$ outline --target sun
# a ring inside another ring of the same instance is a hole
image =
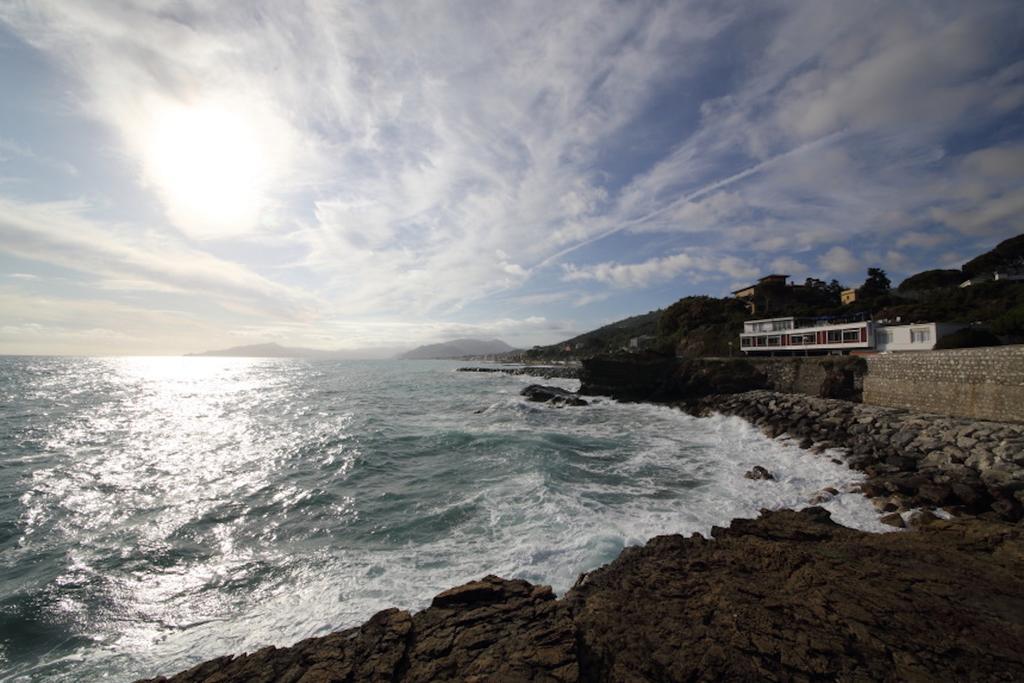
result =
[[[159,191],[173,221],[192,236],[206,238],[226,237],[249,231],[257,221],[263,203],[269,175],[266,148],[256,127],[244,114],[216,104],[181,105],[168,103],[159,109],[148,132],[145,153],[147,178]]]

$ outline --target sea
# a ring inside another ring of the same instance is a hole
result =
[[[561,595],[584,573],[614,559],[622,549],[662,534],[701,533],[763,509],[800,508],[826,486],[841,492],[824,505],[842,525],[883,532],[872,505],[853,490],[861,476],[844,465],[839,451],[816,456],[789,441],[769,439],[738,417],[695,418],[671,407],[622,403],[598,396],[586,407],[555,407],[523,400],[521,388],[538,382],[575,390],[577,381],[455,371],[460,363],[444,361],[339,361],[182,357],[65,358],[4,356],[0,360],[0,680],[124,680],[177,672],[212,657],[294,642],[360,624],[382,608],[424,609],[445,588],[490,574],[550,585]],[[775,481],[754,481],[743,476],[755,464],[773,472]]]

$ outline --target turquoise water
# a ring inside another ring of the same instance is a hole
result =
[[[737,418],[694,419],[670,408],[598,400],[590,407],[562,409],[524,402],[517,392],[534,378],[455,372],[456,363],[420,361],[335,362],[270,359],[172,358],[0,358],[0,674],[16,680],[118,680],[173,672],[214,656],[292,642],[357,624],[388,605],[417,610],[446,587],[491,573],[553,585],[561,593],[583,572],[613,559],[623,547],[662,533],[703,531],[766,507],[798,507],[823,486],[848,486],[858,478],[845,467],[764,437]],[[878,531],[877,518],[863,497],[850,493],[828,504],[842,522]],[[752,482],[741,475],[755,463],[769,467],[780,481]],[[575,380],[544,381],[575,389]]]

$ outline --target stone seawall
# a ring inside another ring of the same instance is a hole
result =
[[[905,408],[922,412],[934,412],[979,419],[1024,422],[1024,345],[998,347],[873,355],[867,357],[867,374],[864,379],[863,402],[875,405]]]
[[[745,359],[766,377],[766,388],[781,392],[861,401],[866,364],[862,358],[853,356],[814,356],[798,357],[750,357]]]
[[[981,421],[912,412],[906,410],[766,391],[753,391],[740,394],[709,396],[690,408],[698,414],[719,413],[744,417],[773,436],[788,434],[800,440],[802,446],[819,450],[835,447],[848,449],[850,466],[869,475],[862,489],[886,511],[904,510],[916,507],[940,507],[1019,522],[1024,513],[1024,425]]]

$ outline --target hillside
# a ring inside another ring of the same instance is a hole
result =
[[[845,287],[834,280],[827,284],[822,280],[809,277],[801,286],[767,285],[759,288],[757,314],[750,315],[742,302],[732,297],[687,296],[665,309],[626,318],[555,344],[531,349],[525,355],[532,360],[552,360],[589,357],[627,350],[630,338],[650,335],[643,347],[650,350],[692,357],[729,355],[738,352],[735,346],[743,321],[755,317],[821,317],[858,315],[903,322],[944,321],[968,323],[981,330],[993,333],[1004,343],[1024,343],[1024,282],[983,280],[995,270],[1012,270],[1024,267],[1024,234],[1003,241],[990,250],[968,261],[962,269],[931,269],[908,277],[894,289],[883,271],[871,267],[864,283],[858,286],[858,299],[851,304],[841,305],[839,294]],[[967,287],[959,285],[970,278],[982,281]]]
[[[591,356],[624,348],[628,345],[631,338],[646,335],[655,336],[658,332],[658,323],[663,311],[659,309],[647,313],[626,318],[549,346],[538,346],[526,351],[525,356],[529,359],[559,359]]]
[[[458,339],[445,342],[421,346],[399,355],[399,359],[452,359],[500,354],[515,350],[514,348],[503,341],[496,339],[488,340],[466,339]]]

